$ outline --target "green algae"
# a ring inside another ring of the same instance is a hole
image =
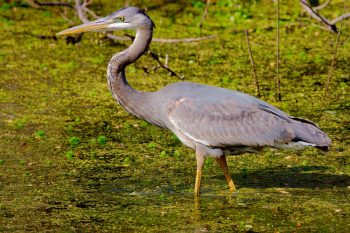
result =
[[[309,18],[300,16],[301,10],[290,1],[281,5],[281,70],[283,102],[274,102],[273,78],[275,74],[275,8],[267,1],[249,1],[241,5],[239,1],[224,1],[210,6],[209,15],[202,28],[198,28],[204,5],[199,1],[164,4],[160,1],[135,1],[136,6],[146,7],[156,24],[155,37],[164,38],[193,37],[212,34],[218,35],[217,39],[193,43],[162,44],[154,42],[150,48],[164,60],[165,54],[169,55],[168,65],[187,80],[239,90],[254,95],[255,91],[243,29],[249,30],[263,99],[291,114],[316,121],[333,140],[333,148],[328,154],[312,149],[299,152],[265,150],[258,154],[246,154],[227,158],[231,172],[239,191],[230,195],[222,173],[211,159],[206,161],[203,177],[202,196],[198,199],[193,198],[195,163],[193,151],[183,146],[173,134],[131,116],[115,103],[106,84],[106,66],[112,54],[125,48],[130,42],[109,42],[101,34],[93,33],[84,35],[81,42],[74,45],[65,43],[64,37],[58,40],[41,39],[40,35],[51,35],[70,26],[56,11],[31,9],[23,4],[15,5],[8,4],[0,7],[0,22],[2,29],[0,36],[0,141],[0,231],[11,232],[29,231],[88,232],[233,232],[345,232],[349,227],[350,201],[349,92],[350,69],[349,62],[349,22],[344,21],[342,38],[329,96],[325,97],[324,88],[333,54],[335,36],[312,26]],[[126,70],[131,84],[137,89],[151,91],[178,80],[163,69],[150,69],[147,74],[142,69],[158,66],[147,54]],[[123,6],[121,3],[101,1],[90,6],[101,16]],[[341,1],[335,1],[322,11],[328,17],[341,12]]]

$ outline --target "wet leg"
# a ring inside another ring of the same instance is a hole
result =
[[[194,192],[196,196],[199,196],[200,192],[201,181],[202,171],[205,159],[203,151],[201,151],[198,147],[196,150],[196,157],[197,165],[196,176],[195,187]]]
[[[216,161],[219,165],[223,171],[227,181],[229,187],[232,192],[236,190],[235,186],[231,177],[229,173],[229,170],[227,164],[226,157],[227,156],[223,155],[218,158],[216,158]]]

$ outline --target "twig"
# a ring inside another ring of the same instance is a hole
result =
[[[73,21],[66,16],[63,12],[59,12],[59,13],[61,16],[63,18],[68,22],[72,24],[75,23]]]
[[[280,27],[279,23],[280,19],[280,8],[279,4],[280,4],[279,0],[277,0],[277,36],[276,34],[277,49],[276,68],[275,87],[275,97],[276,101],[281,101],[282,97],[281,99],[280,82],[279,66],[280,58],[280,42],[279,38],[280,34]]]
[[[328,91],[330,87],[331,82],[333,75],[334,68],[337,58],[337,52],[339,44],[340,39],[341,31],[343,25],[343,21],[342,19],[341,23],[337,37],[336,41],[336,45],[334,49],[332,63],[331,61],[331,66],[329,72],[325,89],[326,93],[326,95],[329,95]],[[344,11],[345,13],[346,6],[344,2]]]
[[[213,39],[217,37],[216,35],[211,35],[207,36],[194,38],[188,38],[176,39],[172,39],[154,38],[153,37],[152,42],[167,43],[186,43],[197,42],[199,41]]]
[[[344,44],[348,43],[350,40],[350,36],[342,43]]]
[[[91,4],[93,0],[84,0],[83,5],[81,5],[85,8]]]
[[[329,30],[330,32],[329,27],[325,27],[321,25],[313,23],[310,24],[310,25],[315,27],[329,32]]]
[[[307,0],[300,0],[300,3],[309,15],[318,21],[326,25],[329,31],[336,32],[338,32],[338,30],[335,24],[347,18],[350,18],[350,13],[345,13],[344,11],[344,14],[331,21],[320,15],[317,11],[327,6],[330,1],[329,0],[323,4],[317,7],[312,8],[306,1]]]
[[[181,76],[179,75],[171,69],[169,68],[167,62],[168,64],[168,55],[166,55],[166,59],[164,64],[160,61],[159,56],[153,52],[149,50],[149,52],[152,58],[158,62],[159,66],[165,69],[170,72],[171,76],[175,76],[179,78],[181,80],[185,79],[184,78],[184,76]]]
[[[256,71],[256,69],[252,53],[250,43],[249,37],[247,29],[245,29],[245,33],[247,42],[248,50],[250,56],[250,60],[252,69],[253,73],[252,71],[253,77],[255,82],[256,90],[257,97],[260,97],[260,90],[258,81]]]
[[[88,23],[89,21],[84,12],[84,8],[80,1],[81,0],[75,0],[75,8],[77,12],[79,19],[84,23]]]
[[[97,19],[98,18],[100,17],[97,15],[92,11],[88,8],[86,7],[84,7],[84,10],[88,13],[93,17]]]
[[[338,22],[350,17],[350,13],[345,13],[347,14],[343,14],[343,15],[338,17],[330,22],[332,23],[330,24],[336,24]]]
[[[26,2],[32,7],[37,9],[41,7],[34,1],[32,0],[27,0]]]
[[[39,6],[59,6],[73,8],[73,6],[71,4],[62,2],[40,2],[36,0],[32,1],[33,0],[27,0],[27,2],[33,3]]]
[[[337,27],[333,24],[327,19],[322,16],[307,3],[306,0],[300,0],[300,3],[307,13],[312,17],[318,21],[325,24],[329,29],[329,30],[333,32],[337,32]]]
[[[322,9],[327,6],[330,2],[330,0],[327,0],[326,2],[318,6],[312,8],[316,11],[318,11]]]
[[[159,65],[156,66],[148,68],[150,67],[142,67],[143,71],[148,74],[149,74],[149,70],[153,70],[154,71],[158,69],[159,68],[161,68],[161,66]]]
[[[204,12],[203,12],[201,20],[199,24],[199,28],[202,28],[204,21],[207,17],[208,13],[208,9],[210,4],[210,0],[206,0],[206,4],[204,10]]]

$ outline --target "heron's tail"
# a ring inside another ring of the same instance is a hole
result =
[[[331,146],[331,140],[326,133],[323,132],[314,122],[300,118],[292,117],[293,121],[292,122],[292,127],[294,131],[295,135],[294,142],[298,142],[306,145],[307,146],[311,146],[315,147],[324,151],[328,151],[330,146]]]

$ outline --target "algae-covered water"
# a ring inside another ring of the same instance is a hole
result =
[[[348,232],[350,228],[350,63],[350,20],[344,21],[329,93],[325,94],[325,84],[329,75],[337,36],[319,28],[317,23],[304,14],[296,1],[281,1],[280,40],[281,54],[280,67],[282,102],[275,102],[274,79],[276,75],[276,4],[271,1],[212,1],[202,27],[198,28],[205,5],[202,1],[139,1],[127,2],[146,9],[156,24],[154,36],[158,38],[191,38],[216,34],[214,39],[191,43],[152,43],[151,50],[164,62],[167,54],[169,67],[189,81],[239,90],[255,96],[255,90],[244,31],[248,29],[261,90],[261,98],[291,114],[315,121],[334,140],[331,151],[326,153],[313,149],[296,152],[271,150],[267,149],[259,153],[228,157],[230,172],[238,188],[238,192],[230,193],[222,172],[211,159],[206,162],[203,176],[202,195],[194,199],[193,192],[196,164],[193,151],[184,146],[169,132],[132,117],[113,101],[106,82],[106,67],[111,56],[129,45],[130,41],[111,41],[97,33],[84,34],[80,42],[71,44],[66,38],[53,38],[54,34],[80,22],[72,9],[59,7],[32,8],[24,1],[5,1],[0,4],[0,230],[6,232],[248,232]],[[137,89],[151,91],[180,80],[161,68],[155,68],[159,64],[148,54],[126,69],[130,84]],[[123,1],[98,0],[91,3],[90,8],[100,15],[106,15],[125,5]],[[342,14],[344,10],[343,0],[335,0],[321,11],[325,17],[332,19]],[[121,37],[126,32],[116,32]]]

